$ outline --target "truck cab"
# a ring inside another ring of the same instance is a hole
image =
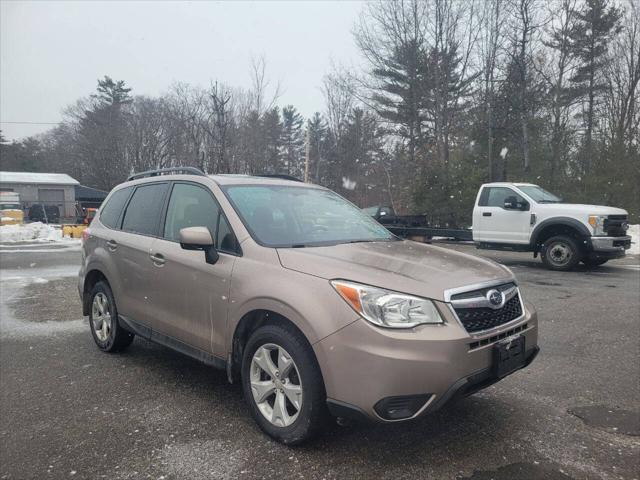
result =
[[[580,262],[590,266],[600,265],[611,259],[623,257],[626,249],[630,248],[631,238],[626,234],[628,227],[628,212],[622,209],[604,206],[563,203],[561,198],[534,184],[497,182],[482,185],[478,193],[473,213],[473,238],[477,248],[533,252],[535,258],[539,253],[546,267],[555,270],[570,270]]]

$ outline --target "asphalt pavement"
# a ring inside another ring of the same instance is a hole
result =
[[[0,246],[0,479],[88,478],[130,479],[335,478],[417,479],[640,479],[640,263],[638,257],[628,257],[591,270],[582,268],[570,273],[550,272],[528,254],[478,251],[467,245],[443,246],[490,257],[510,267],[519,279],[524,297],[538,307],[541,354],[529,368],[514,374],[494,386],[414,422],[389,425],[328,425],[325,435],[301,447],[291,448],[275,443],[261,433],[249,415],[238,386],[227,384],[225,373],[138,338],[124,354],[104,354],[95,347],[86,320],[82,318],[75,277],[80,259],[78,246]]]

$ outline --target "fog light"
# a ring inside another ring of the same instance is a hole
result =
[[[409,418],[415,415],[429,400],[433,394],[423,394],[421,395],[397,396],[391,397],[387,397],[377,402],[374,408],[378,415],[385,420],[397,420]]]

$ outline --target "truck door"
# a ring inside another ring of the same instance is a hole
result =
[[[485,186],[479,196],[473,216],[473,237],[474,241],[508,244],[528,244],[531,230],[530,219],[530,205],[521,195],[511,188],[503,186]]]

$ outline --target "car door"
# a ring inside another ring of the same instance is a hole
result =
[[[528,244],[531,230],[529,204],[524,197],[510,187],[500,186],[485,186],[480,194],[474,220],[474,240],[483,242],[517,244]],[[506,207],[504,203],[512,203],[512,208]]]
[[[204,351],[224,356],[224,330],[226,323],[232,269],[237,255],[237,243],[228,223],[211,191],[203,185],[187,182],[175,182],[172,188],[165,215],[163,236],[154,244],[152,254],[163,261],[154,265],[153,288],[157,293],[156,301],[157,313],[157,329],[161,333]],[[208,228],[220,256],[215,264],[207,263],[204,252],[183,249],[180,245],[180,228],[202,226]]]
[[[118,305],[119,313],[132,320],[152,328],[156,322],[155,304],[158,298],[158,292],[153,289],[150,280],[155,271],[153,262],[150,256],[151,248],[159,233],[163,208],[169,188],[169,182],[140,184],[136,187],[124,211],[121,226],[121,231],[116,240],[107,246],[116,252],[117,264],[121,286],[121,293],[118,299]]]

